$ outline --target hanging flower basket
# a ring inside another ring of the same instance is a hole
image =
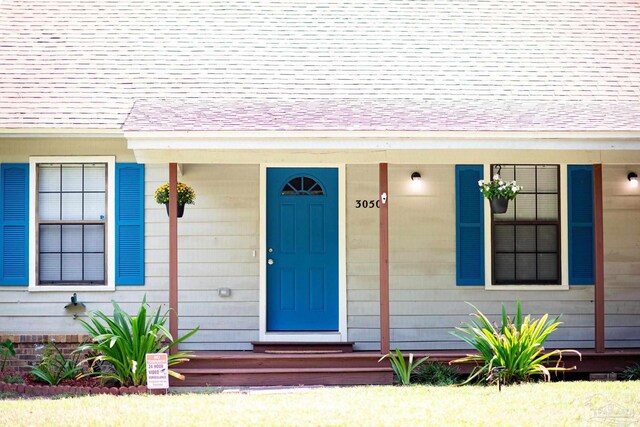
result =
[[[490,182],[486,182],[483,180],[478,181],[480,191],[485,198],[489,200],[492,213],[500,214],[507,212],[509,200],[515,199],[519,192],[522,191],[523,187],[516,184],[516,181],[508,182],[503,181],[497,173]]]
[[[184,208],[186,204],[194,204],[196,196],[195,191],[184,183],[178,182],[177,185],[178,200],[177,198],[178,210],[178,218],[182,217],[184,213]],[[154,195],[155,199],[158,204],[164,204],[169,216],[169,183],[168,183],[161,186],[156,190]]]
[[[183,204],[178,204],[177,207],[177,217],[179,218],[183,217],[185,205]],[[170,206],[167,202],[165,205],[168,217],[169,215],[170,217]]]
[[[492,213],[500,214],[506,212],[508,208],[509,200],[510,199],[499,197],[494,197],[496,198],[489,199],[491,210]]]

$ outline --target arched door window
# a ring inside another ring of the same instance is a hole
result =
[[[297,176],[288,181],[281,190],[281,195],[286,196],[306,195],[311,196],[321,196],[325,195],[324,191],[320,183],[319,183],[313,178],[306,176]]]

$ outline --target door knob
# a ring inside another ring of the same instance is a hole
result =
[[[272,259],[268,259],[267,262],[269,265],[273,265],[274,264],[274,260]]]

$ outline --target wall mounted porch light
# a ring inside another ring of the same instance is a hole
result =
[[[411,180],[414,181],[421,181],[422,179],[421,174],[418,172],[413,172],[411,175]]]
[[[628,180],[630,181],[630,185],[633,187],[638,187],[638,175],[634,172],[630,172],[627,176]]]
[[[85,304],[79,301],[78,298],[77,293],[73,293],[70,299],[70,303],[66,304],[64,307],[66,311],[73,315],[73,319],[77,319],[80,313],[85,312],[86,308]]]

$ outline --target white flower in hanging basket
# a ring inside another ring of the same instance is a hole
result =
[[[492,180],[487,182],[483,180],[478,181],[480,191],[484,197],[490,200],[495,199],[504,199],[511,200],[515,199],[518,193],[524,188],[517,185],[516,181],[508,182],[501,179],[499,175],[494,175]]]

